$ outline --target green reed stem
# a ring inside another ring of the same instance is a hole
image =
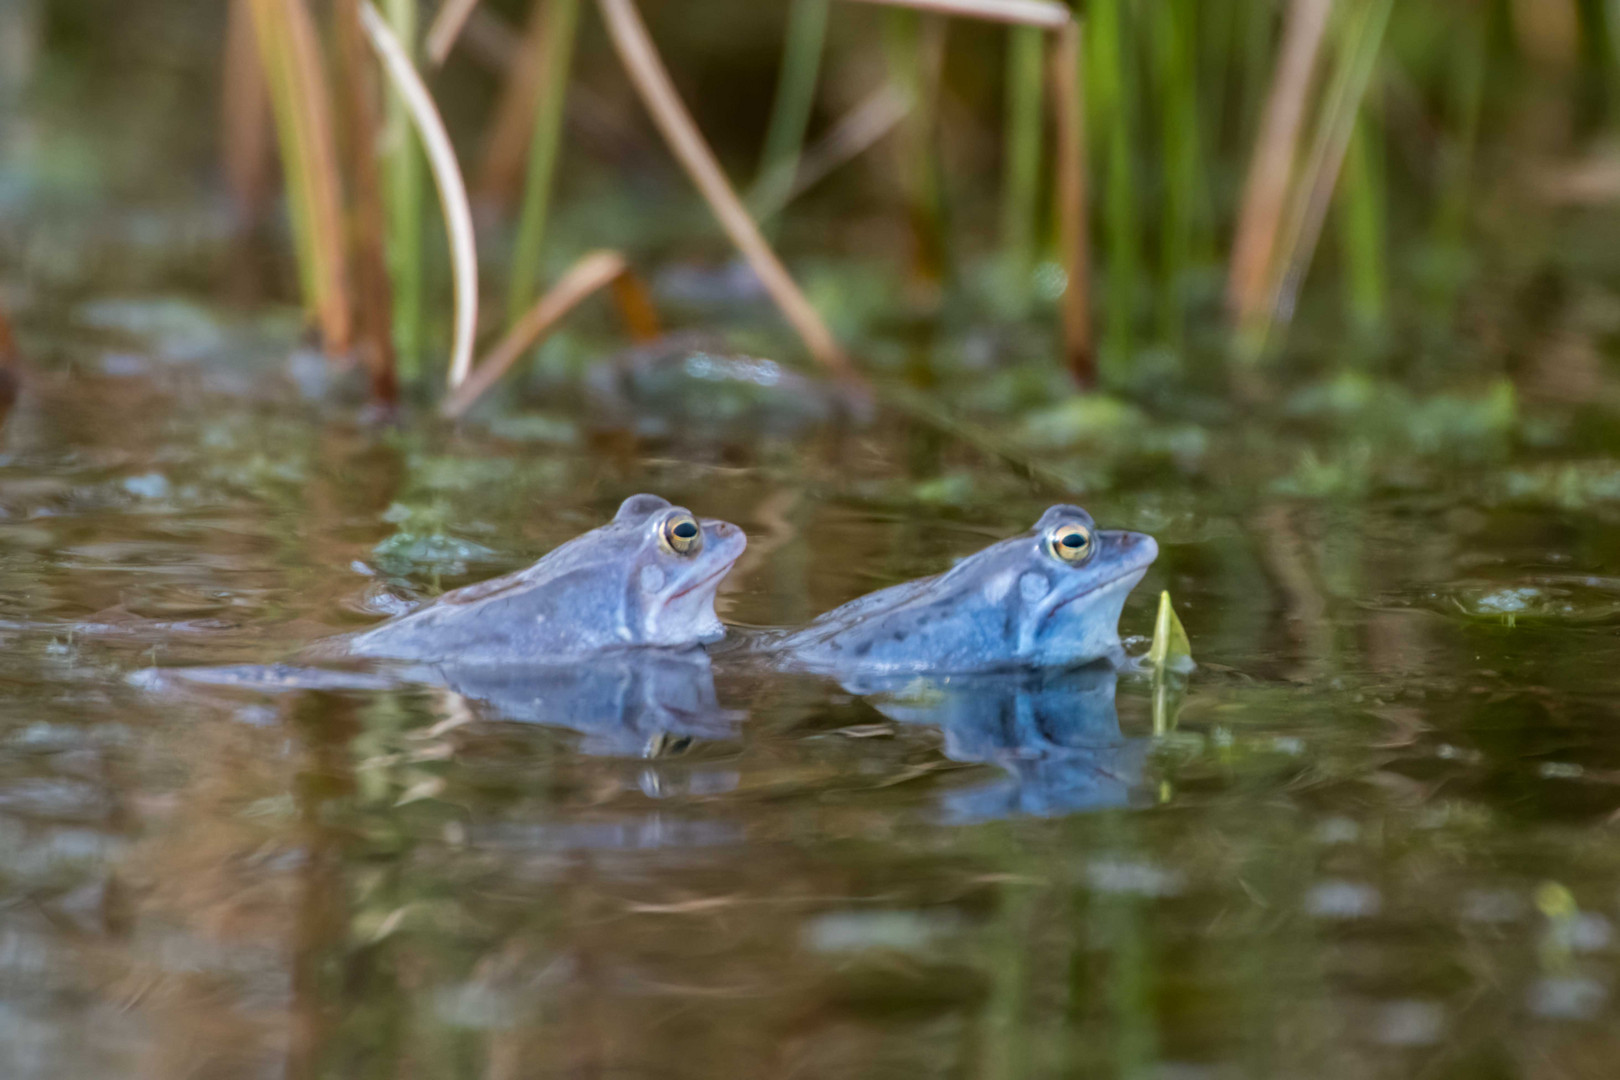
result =
[[[1602,120],[1612,120],[1620,98],[1620,86],[1616,86],[1615,73],[1616,44],[1615,33],[1615,5],[1612,0],[1576,0],[1578,22],[1581,105],[1601,115]]]
[[[1006,83],[1005,166],[1002,217],[1002,236],[1006,263],[1020,303],[1028,296],[1031,275],[1037,258],[1036,239],[1038,232],[1043,126],[1043,91],[1046,33],[1038,27],[1016,26],[1008,30]]]
[[[1162,0],[1150,8],[1155,24],[1152,35],[1161,101],[1164,187],[1161,220],[1161,285],[1159,289],[1160,334],[1165,343],[1179,344],[1182,336],[1186,276],[1195,257],[1195,233],[1201,221],[1206,182],[1200,153],[1196,37],[1196,9],[1193,0]]]
[[[1104,187],[1103,204],[1108,315],[1102,368],[1105,375],[1116,381],[1128,371],[1133,351],[1133,329],[1142,269],[1133,162],[1134,132],[1132,94],[1127,81],[1127,37],[1124,24],[1126,0],[1095,0],[1090,6],[1087,61],[1089,124],[1098,141],[1103,162]]]
[[[1374,330],[1384,322],[1387,309],[1388,285],[1385,243],[1387,214],[1382,153],[1378,145],[1378,133],[1364,113],[1357,122],[1347,149],[1339,208],[1338,225],[1346,266],[1346,302],[1353,323],[1362,331]]]
[[[789,10],[784,50],[773,107],[766,134],[758,177],[748,201],[765,228],[785,204],[792,189],[815,101],[825,41],[829,0],[793,0]]]
[[[394,299],[393,316],[395,345],[400,380],[410,382],[419,376],[423,349],[424,287],[423,224],[424,164],[406,106],[398,93],[386,94],[383,173],[386,192],[388,241],[387,252]],[[386,0],[384,14],[395,34],[414,57],[418,47],[418,12],[416,0]]]
[[[1239,119],[1235,130],[1241,146],[1251,146],[1258,131],[1263,102],[1267,93],[1276,57],[1277,36],[1274,27],[1276,5],[1260,0],[1250,0],[1240,5],[1239,25],[1235,31],[1234,53],[1240,66],[1237,76],[1239,82],[1233,114]]]
[[[935,145],[939,65],[944,41],[945,24],[935,16],[928,23],[915,11],[894,8],[886,12],[884,42],[891,79],[914,104],[903,126],[901,167],[911,223],[916,243],[916,270],[923,279],[937,282],[944,274],[944,210]]]
[[[1484,101],[1490,47],[1485,18],[1466,18],[1455,47],[1445,89],[1447,118],[1451,132],[1443,148],[1438,205],[1432,230],[1433,248],[1439,257],[1454,262],[1441,269],[1428,300],[1436,311],[1450,309],[1462,280],[1461,268],[1454,264],[1462,257],[1471,199],[1473,172]]]
[[[1212,146],[1221,145],[1232,103],[1233,77],[1232,73],[1245,9],[1250,5],[1236,2],[1211,5],[1202,14],[1199,34],[1194,38],[1202,83],[1200,93],[1201,121],[1205,126]]]
[[[517,237],[512,263],[507,302],[507,325],[515,325],[535,299],[543,255],[543,244],[552,194],[573,50],[577,32],[579,0],[546,0],[546,23],[540,40],[542,76]]]

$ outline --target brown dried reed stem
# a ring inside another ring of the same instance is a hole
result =
[[[1314,145],[1302,165],[1295,187],[1293,203],[1282,229],[1269,280],[1264,321],[1291,320],[1297,294],[1318,243],[1332,197],[1336,189],[1364,97],[1373,76],[1394,0],[1370,0],[1347,25],[1344,53],[1316,126]]]
[[[646,157],[654,150],[640,127],[610,100],[592,91],[589,86],[574,81],[569,88],[564,112],[572,134],[601,157],[623,163],[637,162]],[[524,42],[528,30],[521,34],[486,7],[475,8],[458,43],[469,60],[504,80],[510,80],[524,48],[539,49],[537,41]],[[519,165],[526,165],[527,140],[532,134],[536,96],[529,96],[522,116],[527,122],[514,128],[522,137],[516,141]],[[480,195],[499,194],[498,190],[481,184]],[[494,131],[494,123],[486,127]]]
[[[743,254],[769,294],[816,360],[840,376],[855,377],[850,362],[815,308],[808,301],[771,248],[728,181],[713,154],[678,95],[632,0],[598,0],[598,5],[621,60],[660,132],[707,202],[727,235]]]
[[[1277,69],[1262,115],[1261,125],[1238,219],[1230,266],[1227,295],[1230,312],[1239,325],[1248,325],[1263,314],[1271,299],[1272,267],[1309,95],[1333,0],[1292,0],[1283,37]]]
[[[504,72],[512,65],[520,38],[502,18],[483,8],[477,8],[472,12],[458,41],[468,59],[493,72]]]
[[[763,221],[773,217],[793,201],[838,168],[866,151],[897,127],[912,110],[911,96],[892,82],[886,82],[855,105],[831,126],[818,142],[804,151],[798,161],[781,166],[793,170],[787,182],[774,173],[762,178],[750,193],[749,204],[756,216]]]
[[[642,343],[654,340],[662,335],[663,328],[649,291],[639,276],[628,268],[612,281],[613,299],[628,332],[634,341]]]
[[[1060,28],[1052,55],[1057,138],[1056,212],[1060,261],[1067,278],[1061,302],[1061,313],[1065,361],[1075,381],[1083,387],[1093,386],[1097,377],[1090,309],[1090,265],[1085,157],[1082,27],[1073,21]]]
[[[222,72],[220,144],[225,182],[235,208],[238,225],[243,233],[252,233],[264,219],[271,191],[270,106],[264,68],[258,54],[250,0],[230,0]]]
[[[359,0],[340,0],[335,13],[335,34],[340,62],[347,150],[353,184],[353,227],[356,291],[356,330],[360,362],[369,376],[373,400],[390,407],[398,400],[396,357],[393,342],[393,302],[385,252],[385,214],[376,151],[378,128],[376,90],[367,59],[359,17]]]
[[[624,276],[628,269],[626,261],[617,252],[597,251],[583,256],[507,332],[441,406],[441,414],[448,418],[459,418],[530,349],[542,339],[567,314],[594,293]]]
[[[19,395],[22,369],[21,355],[3,306],[0,306],[0,424],[4,423]]]
[[[14,334],[4,308],[0,306],[0,368],[8,368],[14,366],[19,355]]]
[[[434,67],[442,66],[480,0],[443,0],[425,38],[425,54]]]
[[[537,2],[533,7],[521,40],[514,49],[494,116],[485,142],[478,183],[480,199],[503,206],[515,200],[527,165],[544,72],[545,36],[547,3]]]

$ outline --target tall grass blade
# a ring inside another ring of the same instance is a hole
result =
[[[1252,3],[1228,3],[1209,6],[1199,12],[1198,33],[1194,40],[1198,66],[1201,72],[1200,121],[1206,132],[1210,146],[1220,145],[1225,134],[1233,103],[1235,83],[1233,72],[1241,55],[1239,34],[1246,15],[1260,5]]]
[[[1239,326],[1249,326],[1266,309],[1270,296],[1268,285],[1282,219],[1312,83],[1333,0],[1291,0],[1275,74],[1264,109],[1236,227],[1228,279],[1228,304]]]
[[[1472,197],[1473,175],[1484,101],[1489,47],[1484,19],[1470,18],[1463,25],[1458,46],[1454,51],[1446,88],[1447,110],[1450,130],[1443,148],[1439,198],[1433,226],[1434,249],[1447,259],[1456,259],[1464,243]],[[1435,308],[1443,310],[1452,306],[1462,276],[1454,267],[1440,274],[1429,301]],[[1611,0],[1612,4],[1620,6],[1620,0]]]
[[[598,5],[623,65],[662,135],[707,202],[726,233],[743,254],[769,294],[815,358],[840,376],[855,376],[847,358],[823,320],[792,279],[743,206],[675,90],[632,0],[598,0]]]
[[[791,175],[783,168],[780,180],[772,179],[756,187],[756,193],[761,188],[781,195],[769,201],[750,202],[750,208],[759,219],[769,219],[832,172],[869,149],[898,127],[910,113],[912,102],[904,90],[889,81],[857,103],[826,132],[819,141],[805,151]]]
[[[408,106],[414,126],[426,150],[439,193],[451,253],[455,300],[451,358],[447,380],[452,389],[463,383],[470,369],[478,303],[478,274],[475,233],[465,185],[448,136],[433,101],[408,55],[370,0],[361,0],[360,19],[398,94]]]
[[[401,379],[414,382],[419,376],[423,350],[425,267],[423,246],[425,173],[423,159],[412,131],[410,114],[402,95],[390,94],[385,98],[384,153],[384,180],[387,197],[387,254],[394,292],[394,342]],[[395,37],[411,56],[417,37],[417,0],[385,0],[387,16]]]
[[[1091,285],[1089,219],[1085,148],[1086,144],[1085,119],[1086,114],[1083,27],[1073,22],[1060,30],[1052,56],[1057,125],[1056,181],[1054,191],[1060,261],[1067,278],[1061,304],[1063,343],[1067,368],[1079,386],[1090,387],[1097,381],[1091,315]]]
[[[785,46],[771,117],[767,128],[759,175],[746,201],[765,225],[771,216],[760,211],[765,207],[785,206],[797,175],[804,142],[814,105],[827,24],[829,0],[791,0]]]
[[[1327,96],[1310,156],[1298,179],[1269,294],[1272,299],[1265,314],[1267,326],[1291,321],[1300,286],[1314,255],[1364,99],[1380,55],[1394,0],[1368,0],[1347,24],[1334,83]]]
[[[291,233],[305,317],[314,319],[318,310],[313,230],[310,220],[310,194],[305,178],[308,171],[302,163],[304,144],[295,115],[297,106],[289,57],[284,13],[278,0],[247,0],[253,18],[254,32],[272,105]]]
[[[515,201],[523,179],[533,143],[536,113],[541,100],[549,7],[545,2],[535,2],[522,36],[513,35],[510,61],[504,68],[504,81],[484,145],[477,184],[480,201],[504,207]]]
[[[1161,248],[1161,283],[1158,290],[1160,337],[1167,343],[1179,346],[1185,314],[1187,277],[1197,256],[1208,254],[1202,227],[1205,222],[1204,201],[1207,184],[1200,147],[1198,53],[1194,46],[1198,30],[1195,0],[1163,0],[1152,6],[1151,37],[1156,47],[1154,56],[1160,102],[1163,169],[1162,207],[1159,217]]]
[[[1004,262],[1021,302],[1027,301],[1036,258],[1044,117],[1042,110],[1046,45],[1044,32],[1037,27],[1015,26],[1007,31],[1005,150],[1001,231]]]
[[[351,329],[340,204],[341,188],[330,116],[330,97],[314,26],[302,0],[253,0],[254,23],[273,103],[287,183],[306,305],[317,319],[325,348],[341,354],[350,347]]]
[[[503,73],[511,68],[520,50],[520,35],[503,18],[484,7],[477,7],[470,15],[457,43],[466,50],[468,59],[495,73]]]
[[[310,194],[310,216],[315,257],[314,277],[318,290],[318,311],[326,347],[337,353],[347,352],[352,344],[352,305],[349,292],[345,238],[342,211],[342,186],[332,122],[332,99],[316,28],[304,0],[283,0],[298,122],[305,145],[302,161]]]
[[[282,168],[282,181],[287,197],[287,218],[293,240],[293,260],[298,271],[298,289],[306,319],[317,319],[319,286],[315,276],[314,229],[309,220],[309,189],[303,157],[305,145],[296,120],[298,105],[293,88],[293,77],[287,44],[287,19],[278,0],[246,0],[253,17],[253,37],[258,43],[259,55],[275,121],[275,144]]]
[[[1286,34],[1287,16],[1277,14],[1281,4],[1250,2],[1237,5],[1233,47],[1238,70],[1235,76],[1234,99],[1231,107],[1235,122],[1227,124],[1225,129],[1239,140],[1239,145],[1246,146],[1257,140],[1265,117],[1274,59],[1288,47],[1286,40],[1278,41],[1279,34]]]
[[[1130,363],[1142,269],[1141,240],[1137,213],[1133,89],[1126,66],[1130,50],[1126,24],[1128,0],[1096,0],[1091,4],[1087,30],[1087,94],[1090,123],[1103,158],[1104,189],[1103,196],[1104,232],[1107,238],[1107,313],[1104,373],[1122,377]]]
[[[599,251],[585,255],[577,261],[549,291],[513,324],[506,334],[479,363],[470,376],[458,386],[441,407],[441,414],[448,418],[459,418],[526,353],[538,343],[566,315],[592,294],[618,279],[628,271],[626,261],[617,252]]]
[[[937,148],[937,106],[945,39],[945,21],[935,18],[924,20],[914,12],[896,7],[885,22],[885,43],[890,79],[900,87],[913,104],[896,151],[915,245],[914,266],[918,278],[932,285],[944,277],[946,236],[943,197]]]
[[[531,301],[540,276],[544,237],[550,205],[563,120],[566,94],[577,27],[579,0],[544,0],[545,27],[540,40],[542,51],[539,88],[523,201],[512,264],[507,303],[507,321],[514,324]]]
[[[443,0],[425,38],[425,52],[429,63],[435,67],[443,65],[465,26],[478,4],[479,0]]]
[[[1383,324],[1387,309],[1388,285],[1385,249],[1386,221],[1387,217],[1382,154],[1376,142],[1380,134],[1365,114],[1356,122],[1346,156],[1338,212],[1338,233],[1346,264],[1346,299],[1351,321],[1359,332],[1373,331]]]

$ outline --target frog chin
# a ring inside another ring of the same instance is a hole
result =
[[[696,574],[689,580],[678,581],[655,597],[648,606],[648,616],[645,623],[646,639],[649,644],[664,646],[682,646],[711,643],[724,637],[725,630],[714,610],[714,602],[719,584],[731,567],[731,563],[725,563],[707,574]]]
[[[1062,600],[1051,607],[1035,637],[1035,656],[1029,658],[1043,664],[1080,664],[1112,656],[1120,649],[1118,625],[1126,598],[1147,572],[1144,566]]]

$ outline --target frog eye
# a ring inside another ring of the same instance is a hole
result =
[[[660,527],[659,537],[661,545],[669,552],[684,555],[694,554],[702,545],[702,533],[697,521],[688,513],[675,513],[664,519]]]
[[[1093,539],[1090,530],[1079,524],[1069,523],[1056,526],[1047,536],[1047,548],[1052,555],[1061,561],[1073,565],[1081,564],[1090,557],[1093,547]]]

